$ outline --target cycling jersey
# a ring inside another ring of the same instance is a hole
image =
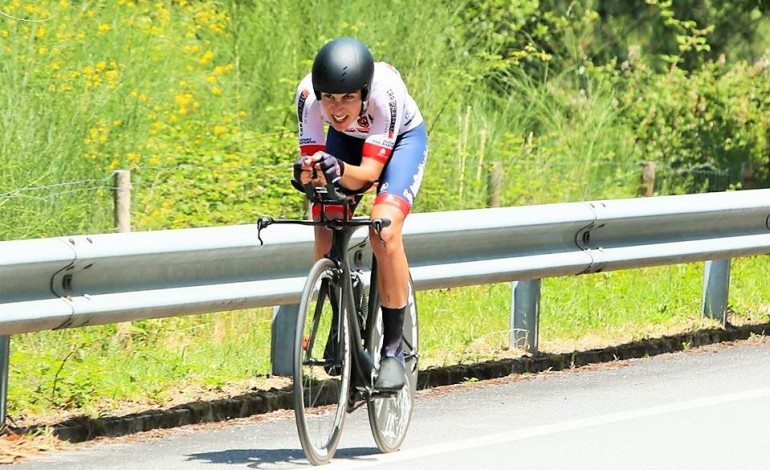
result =
[[[324,134],[324,126],[332,121],[325,115],[313,91],[312,74],[305,76],[298,86],[295,101],[298,117],[298,136],[301,155],[310,156],[319,151],[325,151],[349,164],[360,165],[362,158],[372,158],[385,165],[379,179],[378,194],[375,204],[385,203],[399,207],[404,214],[408,213],[413,203],[422,179],[428,144],[422,116],[414,100],[408,93],[406,86],[397,70],[389,64],[378,62],[375,67],[365,111],[351,127],[342,133],[329,126],[328,137]]]
[[[385,163],[390,155],[396,137],[416,127],[424,121],[413,98],[408,94],[406,86],[395,68],[385,63],[379,62],[375,64],[373,80],[370,88],[366,111],[351,128],[347,129],[344,134],[365,140],[363,158],[375,158]],[[312,155],[316,151],[325,149],[324,123],[331,123],[329,117],[323,115],[320,103],[316,100],[312,84],[312,77],[309,73],[299,84],[296,97],[299,127],[299,142],[301,155]]]

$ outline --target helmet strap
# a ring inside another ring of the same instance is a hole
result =
[[[361,111],[359,112],[359,116],[363,116],[366,112],[368,107],[368,100],[364,100],[363,102],[362,100]]]

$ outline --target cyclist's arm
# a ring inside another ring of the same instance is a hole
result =
[[[385,164],[369,158],[362,158],[361,166],[350,165],[346,165],[345,171],[340,181],[341,185],[346,188],[353,190],[367,186],[379,179]]]
[[[307,156],[312,156],[318,151],[323,151],[326,147],[326,140],[323,121],[320,104],[316,99],[312,89],[311,75],[309,74],[299,83],[295,97],[295,108],[297,112],[298,128],[298,140],[300,155]]]

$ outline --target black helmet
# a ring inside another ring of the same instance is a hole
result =
[[[320,100],[321,93],[351,93],[361,89],[362,100],[366,101],[372,80],[374,69],[374,62],[370,51],[364,44],[354,38],[342,37],[331,41],[324,45],[316,55],[312,68],[312,82],[316,98]]]

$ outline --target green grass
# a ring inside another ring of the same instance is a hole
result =
[[[129,403],[150,406],[195,399],[202,394],[238,394],[269,386],[271,309],[217,313],[13,336],[8,410],[13,419],[35,420],[63,410],[93,415],[114,412]],[[564,352],[605,346],[716,326],[715,322],[700,318],[703,263],[694,263],[542,280],[540,348],[542,352]],[[508,348],[511,284],[488,285],[418,292],[422,367],[431,367],[520,356],[523,352]],[[770,322],[770,294],[761,281],[770,268],[770,255],[733,260],[730,299],[730,321],[738,324]]]

